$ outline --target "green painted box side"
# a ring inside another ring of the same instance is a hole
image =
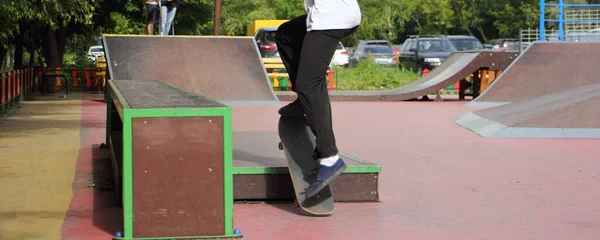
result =
[[[224,228],[226,232],[218,236],[200,236],[176,237],[180,239],[227,238],[236,237],[241,237],[241,234],[233,234],[233,174],[232,153],[233,149],[232,144],[232,127],[231,110],[228,106],[201,108],[159,108],[131,109],[125,97],[120,92],[113,82],[108,80],[107,119],[107,139],[109,139],[110,127],[111,106],[114,102],[118,112],[122,120],[123,126],[123,187],[122,192],[124,224],[123,228],[124,236],[116,239],[174,239],[173,237],[149,238],[133,238],[133,180],[132,129],[132,118],[162,117],[186,117],[219,116],[223,118],[223,145],[224,157],[223,161],[224,171],[224,194],[223,198],[224,202]]]
[[[111,119],[112,119],[112,114],[113,110],[116,111],[122,121],[123,119],[123,110],[131,108],[127,102],[116,86],[113,81],[110,80],[106,82],[108,85],[106,95],[107,93],[106,103],[107,107],[106,120],[106,135],[105,144],[109,145],[110,139],[110,134],[112,127],[113,123]],[[114,104],[114,108],[113,107]]]
[[[233,194],[234,185],[233,180],[233,161],[232,118],[232,113],[230,108],[225,108],[222,113],[223,119],[223,133],[224,169],[224,208],[225,230],[230,232],[223,233],[227,235],[233,232],[233,203],[234,199]]]
[[[347,164],[347,168],[343,173],[381,173],[381,168],[379,165],[363,160],[358,157],[349,154],[345,152],[338,153],[343,157]],[[289,174],[289,170],[283,161],[282,164],[278,166],[240,167],[233,167],[234,174]]]
[[[226,235],[212,236],[199,236],[179,237],[170,237],[150,238],[138,238],[118,237],[114,237],[111,239],[118,240],[175,240],[196,239],[211,239],[228,238],[226,239],[233,238],[240,238],[244,236],[241,234],[224,234]]]
[[[125,110],[122,115],[123,123],[123,156],[122,165],[123,169],[122,180],[122,193],[124,228],[124,237],[128,238],[132,238],[133,232],[133,192],[132,185],[133,187],[132,164],[133,157],[132,154],[132,118],[129,110]]]
[[[133,160],[132,151],[132,139],[131,124],[133,118],[164,117],[184,117],[207,116],[219,116],[223,117],[224,125],[223,123],[224,177],[224,228],[227,232],[223,232],[223,236],[239,236],[233,234],[233,178],[232,155],[232,128],[231,109],[228,107],[220,107],[216,108],[185,108],[163,109],[129,109],[124,112],[125,117],[123,122],[124,126],[123,143],[124,154],[123,163],[123,197],[124,219],[124,238],[132,238],[133,226],[133,202],[132,189],[133,183],[132,164]],[[202,238],[212,238],[217,236],[206,236]],[[198,236],[194,238],[199,238],[203,236]]]
[[[289,172],[288,167],[236,167],[232,169],[234,174],[288,174]],[[380,166],[374,166],[348,166],[344,173],[379,173],[381,169],[380,170]]]

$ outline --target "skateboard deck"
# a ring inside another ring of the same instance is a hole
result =
[[[320,163],[313,158],[313,153],[316,145],[315,138],[311,130],[305,117],[285,117],[281,116],[279,120],[278,127],[279,136],[281,140],[279,144],[279,149],[284,151],[293,185],[297,203],[302,209],[309,213],[316,215],[327,215],[332,213],[335,209],[333,197],[330,187],[327,186],[314,196],[308,199],[305,198],[305,190],[316,177],[316,170]]]

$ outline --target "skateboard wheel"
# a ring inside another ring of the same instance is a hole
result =
[[[283,150],[283,146],[282,142],[279,142],[278,146],[279,150]]]
[[[299,203],[298,203],[297,199],[294,199],[294,203],[293,201],[295,207],[299,207]]]

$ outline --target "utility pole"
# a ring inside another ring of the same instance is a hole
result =
[[[220,22],[221,4],[221,0],[215,0],[214,13],[214,22],[213,31],[213,35],[218,36],[220,35]]]

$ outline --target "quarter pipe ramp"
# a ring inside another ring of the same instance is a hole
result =
[[[538,138],[600,138],[600,78],[600,70],[597,66],[596,60],[600,52],[600,43],[546,42],[537,42],[532,45],[507,68],[495,82],[481,95],[476,99],[466,104],[466,106],[479,106],[492,107],[460,115],[453,119],[456,123],[484,137],[515,137]]]
[[[600,55],[600,43],[551,42],[536,42],[520,55],[479,97],[466,104],[466,106],[495,106],[535,98],[547,94],[551,94],[594,83],[600,82],[600,68],[597,60]]]
[[[114,80],[159,80],[167,82],[228,105],[261,105],[280,104],[273,91],[255,43],[252,37],[179,36],[117,35],[103,35],[103,41],[109,70],[110,78]]]

